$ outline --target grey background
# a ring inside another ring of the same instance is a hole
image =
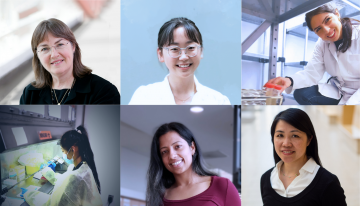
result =
[[[189,0],[177,1],[155,0],[151,1],[143,0],[122,0],[121,5],[121,68],[122,76],[121,82],[122,86],[121,97],[121,104],[128,104],[135,90],[140,86],[162,81],[168,73],[166,66],[158,61],[156,50],[157,48],[157,36],[160,28],[164,23],[172,18],[179,17],[185,17],[195,22],[201,33],[203,38],[204,56],[195,74],[200,83],[220,92],[228,97],[232,105],[241,105],[241,1],[229,0],[201,0],[193,1]]]

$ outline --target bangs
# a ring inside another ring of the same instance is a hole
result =
[[[160,48],[164,46],[168,46],[174,43],[174,30],[178,28],[183,27],[185,30],[185,36],[190,39],[190,40],[199,44],[203,47],[202,37],[200,32],[198,28],[196,27],[195,23],[188,19],[182,17],[180,18],[176,18],[172,19],[164,24],[160,29],[158,36],[158,47]]]
[[[62,22],[58,20],[52,19],[48,19],[50,20],[45,20],[40,23],[36,28],[33,34],[32,39],[32,45],[33,51],[36,51],[38,45],[47,38],[48,34],[50,34],[54,36],[54,37],[67,39],[73,43],[74,39],[73,33],[72,32],[68,26]]]
[[[190,39],[190,40],[199,44],[202,46],[199,39],[196,37],[199,36],[199,32],[197,32],[197,31],[193,26],[188,24],[183,24],[185,25],[180,25],[172,30],[171,30],[167,36],[167,41],[163,44],[167,46],[168,46],[174,43],[174,38],[173,34],[175,29],[182,27],[185,29],[185,36]]]

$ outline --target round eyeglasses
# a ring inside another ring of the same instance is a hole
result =
[[[181,56],[181,50],[185,50],[185,54],[189,57],[193,57],[197,55],[198,51],[199,49],[200,51],[201,46],[197,45],[190,45],[184,48],[181,48],[177,46],[166,47],[162,47],[163,49],[167,49],[168,51],[169,56],[173,58],[177,58]]]
[[[59,52],[60,51],[64,49],[70,42],[64,43],[65,42],[61,42],[59,43],[54,46],[50,46],[50,47],[48,46],[39,47],[37,50],[37,52],[41,55],[45,55],[50,53],[51,51],[51,47],[53,47]]]

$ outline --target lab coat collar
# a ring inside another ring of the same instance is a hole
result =
[[[351,40],[354,40],[359,38],[360,34],[360,26],[358,25],[353,25],[352,28],[353,28],[352,32],[352,36]]]
[[[194,80],[197,93],[198,92],[202,91],[203,90],[203,86],[202,83],[201,85],[194,74]],[[166,76],[163,82],[167,85],[169,85],[169,88],[172,95],[173,95],[172,93],[168,79],[169,74],[167,75]]]

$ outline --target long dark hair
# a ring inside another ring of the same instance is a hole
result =
[[[309,145],[306,150],[306,155],[312,157],[318,165],[322,166],[318,153],[318,147],[316,134],[312,123],[308,115],[302,110],[293,108],[290,108],[277,114],[273,121],[271,128],[271,134],[273,146],[273,152],[275,164],[276,164],[281,160],[279,156],[277,154],[275,150],[274,143],[274,138],[275,130],[276,126],[280,119],[286,122],[301,131],[305,133],[306,133],[308,140],[312,139]]]
[[[173,43],[173,32],[176,28],[183,27],[184,27],[187,37],[193,41],[199,44],[203,47],[202,37],[200,32],[198,28],[193,21],[183,17],[178,17],[180,18],[174,18],[169,21],[165,22],[161,28],[160,29],[158,35],[158,48],[162,48],[165,44],[167,46]]]
[[[74,145],[78,146],[79,150],[79,154],[84,162],[85,161],[86,161],[92,171],[97,187],[99,191],[100,194],[101,192],[100,182],[99,179],[94,160],[94,155],[91,148],[87,132],[83,126],[79,126],[78,125],[77,130],[72,130],[65,132],[60,141],[60,145],[63,149],[68,150]]]
[[[349,47],[350,49],[353,29],[352,26],[353,25],[352,21],[359,21],[355,19],[345,17],[340,19],[342,26],[342,30],[343,42],[339,49],[342,53],[346,52]],[[331,13],[336,14],[337,11],[335,7],[333,7],[331,3],[327,3],[309,12],[305,14],[305,20],[310,31],[313,31],[313,28],[311,26],[311,19],[316,15],[323,13]]]
[[[194,143],[196,149],[194,154],[192,158],[192,170],[197,174],[201,176],[217,176],[212,173],[205,167],[205,163],[201,154],[201,150],[191,131],[187,127],[180,123],[174,122],[165,124],[161,125],[154,134],[151,146],[150,162],[147,174],[147,181],[146,204],[148,206],[162,206],[163,204],[162,198],[163,198],[166,189],[171,187],[175,182],[174,176],[171,172],[167,170],[162,161],[160,150],[159,138],[169,132],[173,131],[177,133],[191,146],[192,142]]]

